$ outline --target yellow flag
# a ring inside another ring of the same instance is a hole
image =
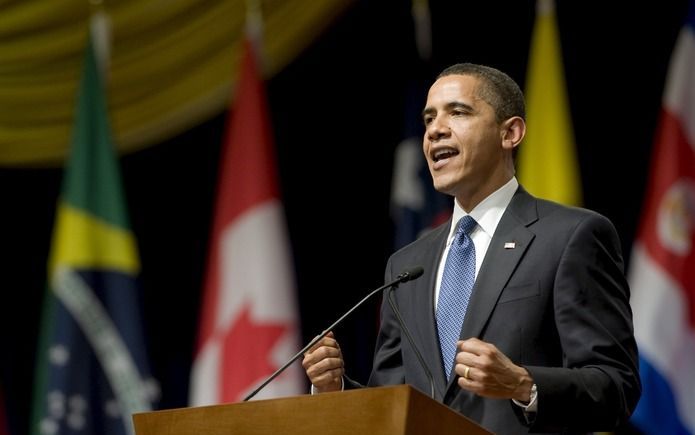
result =
[[[527,134],[520,148],[518,158],[519,181],[531,193],[537,196],[569,205],[581,205],[581,186],[565,80],[553,0],[538,0],[535,26],[532,37],[526,87],[527,109]]]

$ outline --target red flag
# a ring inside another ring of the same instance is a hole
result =
[[[293,270],[282,205],[280,199],[274,150],[264,88],[251,43],[247,40],[244,47],[234,109],[230,117],[227,134],[222,151],[216,204],[204,291],[198,347],[191,375],[191,404],[195,406],[240,400],[299,350],[298,321]],[[258,394],[256,399],[299,394],[304,387],[303,374],[295,363]]]
[[[651,163],[649,181],[638,238],[633,247],[629,275],[635,334],[639,350],[639,364],[642,383],[642,396],[632,416],[632,422],[643,434],[695,434],[695,322],[695,0],[691,0],[689,13],[675,45],[668,72]]]

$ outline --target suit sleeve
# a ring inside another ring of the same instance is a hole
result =
[[[632,315],[629,303],[629,288],[625,278],[618,236],[612,224],[603,216],[592,214],[580,221],[570,236],[559,263],[553,290],[553,304],[554,316],[564,355],[562,367],[526,367],[538,387],[538,411],[531,429],[538,431],[560,430],[564,427],[610,430],[628,419],[637,403],[641,389],[638,373],[637,349],[633,334]]]
[[[368,382],[368,386],[396,385],[405,383],[405,378],[401,350],[401,337],[400,328],[396,317],[387,301],[384,299],[387,293],[385,291],[382,299],[380,320],[381,322],[377,339],[372,371]],[[393,281],[392,264],[391,259],[386,266],[385,278],[385,282]]]

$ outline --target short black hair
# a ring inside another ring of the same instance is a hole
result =
[[[470,63],[459,63],[448,67],[441,72],[436,79],[451,75],[469,75],[481,79],[481,85],[478,90],[479,96],[481,98],[493,107],[497,121],[501,122],[514,116],[518,116],[525,120],[525,105],[524,96],[521,90],[515,81],[505,73],[499,70],[488,66]]]

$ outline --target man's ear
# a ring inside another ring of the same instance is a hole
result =
[[[514,116],[503,122],[501,131],[502,137],[502,146],[506,149],[513,149],[519,145],[524,138],[526,129],[525,122],[520,116]]]

